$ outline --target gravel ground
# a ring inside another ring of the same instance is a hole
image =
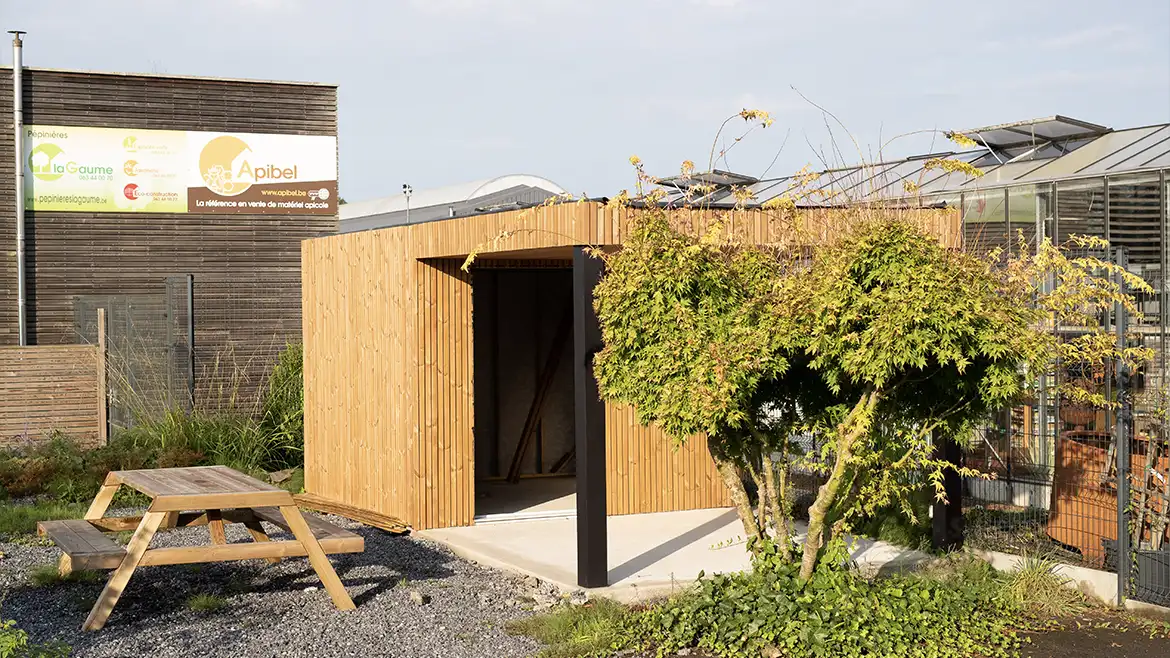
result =
[[[75,582],[35,588],[27,580],[28,569],[41,564],[54,564],[60,551],[37,541],[0,544],[0,585],[4,618],[12,618],[37,641],[60,640],[72,646],[76,657],[200,656],[303,657],[368,656],[502,658],[533,655],[538,645],[528,638],[509,636],[503,628],[507,621],[527,615],[534,602],[547,604],[555,593],[549,586],[466,562],[438,544],[419,539],[397,536],[334,517],[326,518],[365,537],[365,553],[331,556],[333,564],[358,607],[354,612],[337,612],[305,558],[291,558],[272,566],[260,561],[139,568],[103,630],[92,634],[78,630],[105,582]],[[159,532],[151,546],[195,545],[207,542],[207,528],[196,527]],[[213,612],[194,612],[185,606],[192,596],[205,593],[222,597],[227,605]],[[228,525],[228,542],[252,541],[243,526]],[[272,526],[266,526],[274,538],[288,538]],[[416,602],[420,594],[431,599],[424,605]]]

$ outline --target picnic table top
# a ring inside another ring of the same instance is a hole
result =
[[[292,505],[293,501],[291,494],[287,491],[223,466],[190,467],[118,471],[111,472],[107,478],[106,485],[125,485],[153,498],[152,511],[175,511],[184,509],[271,506]]]

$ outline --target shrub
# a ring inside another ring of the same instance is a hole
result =
[[[1009,575],[1006,584],[1006,591],[1016,604],[1038,618],[1047,618],[1065,616],[1082,611],[1087,607],[1088,602],[1084,594],[1070,586],[1072,580],[1058,573],[1060,565],[1048,555],[1025,555],[1016,570]]]
[[[772,655],[801,656],[921,656],[954,657],[1011,655],[1020,644],[1012,630],[1017,608],[992,575],[971,581],[914,575],[867,580],[853,570],[840,566],[841,551],[834,549],[834,559],[822,561],[812,578],[802,583],[797,565],[777,560],[750,573],[721,575],[699,581],[695,590],[640,613],[632,632],[642,648],[658,648],[659,655],[695,646],[725,657]]]
[[[42,644],[30,643],[28,633],[18,628],[13,620],[5,620],[0,617],[0,658],[68,658],[71,649],[66,645],[57,642]]]

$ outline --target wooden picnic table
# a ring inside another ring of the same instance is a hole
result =
[[[140,470],[110,472],[83,519],[40,522],[40,533],[50,536],[64,552],[59,567],[63,575],[75,569],[114,569],[82,628],[95,631],[103,627],[136,568],[142,566],[218,562],[261,558],[274,563],[285,557],[306,556],[338,609],[349,610],[355,607],[326,555],[332,553],[363,552],[363,538],[316,517],[304,518],[289,492],[223,466]],[[199,525],[208,525],[211,545],[149,549],[149,545],[158,529]],[[152,498],[147,511],[139,518],[103,518],[120,486],[127,486]],[[227,544],[224,523],[241,523],[249,530],[254,542]],[[269,522],[294,535],[295,540],[271,541],[260,521]],[[134,529],[133,535],[125,549],[102,533]]]

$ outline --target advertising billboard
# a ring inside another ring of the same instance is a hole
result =
[[[218,214],[245,213],[262,214],[333,214],[337,212],[337,179],[336,138],[331,136],[209,132],[29,125],[24,127],[25,207],[35,211],[191,213]]]

